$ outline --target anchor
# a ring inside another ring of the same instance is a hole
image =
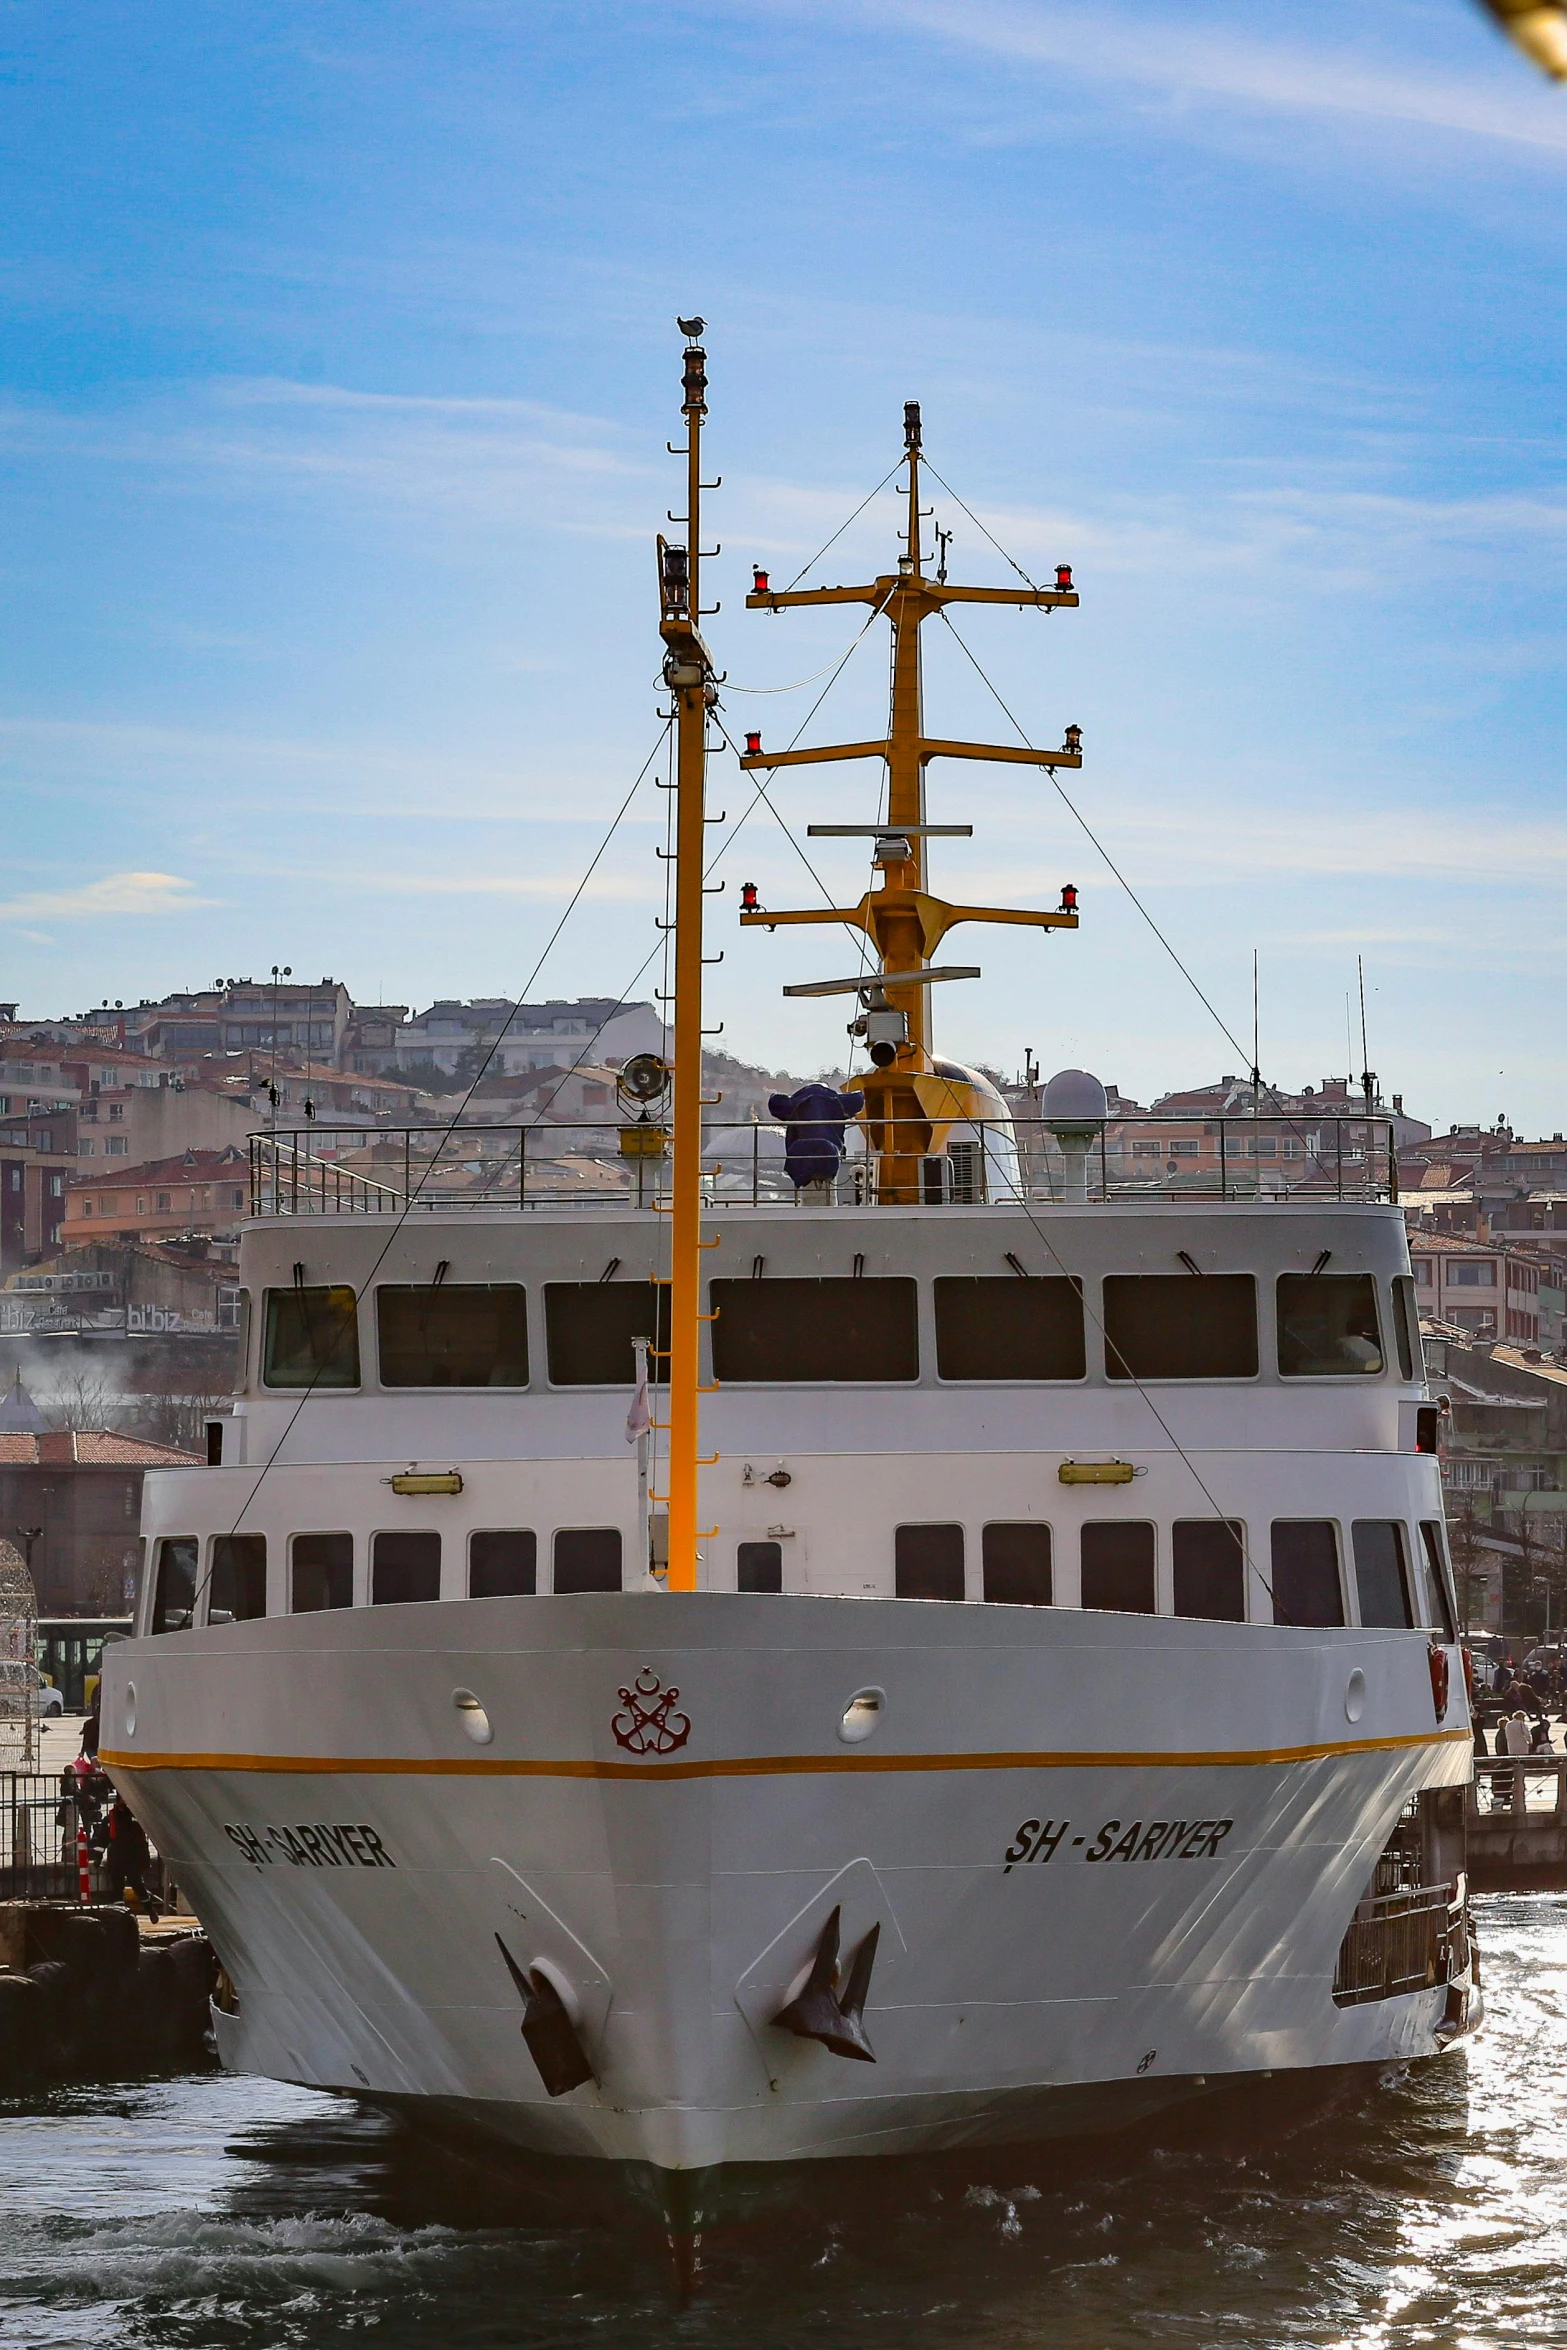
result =
[[[862,2018],[880,1933],[879,1921],[872,1925],[855,1950],[841,1996],[834,1989],[838,1973],[841,1905],[835,1905],[823,1925],[807,1980],[800,1993],[773,2018],[774,2025],[802,2037],[815,2039],[837,2057],[873,2063],[877,2060],[865,2034]]]
[[[553,2099],[595,2077],[571,2018],[554,1984],[538,1968],[520,1969],[498,1932],[495,1938],[508,1969],[525,2004],[521,2032],[548,2094]]]

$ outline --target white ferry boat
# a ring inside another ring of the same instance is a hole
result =
[[[1020,1135],[985,1081],[930,1052],[931,951],[959,920],[1076,926],[1076,892],[1047,914],[948,905],[927,889],[926,766],[949,756],[1080,763],[1077,729],[1051,753],[945,741],[923,732],[919,626],[958,603],[1076,604],[1066,566],[1051,589],[960,588],[925,567],[918,408],[906,411],[907,533],[894,571],[865,586],[779,593],[759,570],[752,608],[844,601],[891,622],[894,680],[884,740],[744,757],[751,770],[834,757],[884,763],[871,888],[856,907],[789,915],[746,900],[748,928],[828,918],[859,929],[867,960],[848,981],[871,1061],[854,1097],[796,1105],[795,1189],[702,1115],[703,784],[718,683],[698,625],[704,355],[687,321],[688,545],[659,551],[665,669],[678,748],[674,1067],[628,1070],[623,1185],[586,1201],[538,1159],[538,1134],[385,1137],[358,1163],[322,1134],[258,1139],[240,1273],[246,1312],[239,1394],[208,1469],[148,1475],[145,1579],[134,1636],[105,1657],[103,1753],[209,1930],[224,1969],[214,2022],[225,2065],[353,2095],[543,2154],[646,2167],[671,2193],[717,2166],[898,2153],[1112,2127],[1232,2077],[1438,2055],[1478,2022],[1462,1845],[1472,1738],[1405,1232],[1369,1106],[1347,1153],[1313,1133],[1293,1190],[1263,1187],[1257,1140],[1294,1132],[1256,1099],[1218,1178],[1109,1179],[1102,1088],[1072,1071],[1045,1090],[1042,1136]],[[639,1384],[652,1350],[653,1485]]]

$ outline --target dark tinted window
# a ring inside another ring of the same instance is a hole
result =
[[[1415,1377],[1415,1364],[1420,1352],[1418,1313],[1412,1277],[1398,1275],[1394,1280],[1394,1330],[1400,1377],[1409,1382]]]
[[[740,1542],[737,1552],[737,1590],[748,1593],[780,1593],[782,1589],[782,1546],[780,1542],[762,1540]]]
[[[1457,1634],[1441,1526],[1437,1521],[1422,1521],[1420,1530],[1428,1596],[1427,1622],[1441,1631],[1448,1642],[1455,1641]]]
[[[435,1601],[440,1595],[441,1536],[432,1530],[378,1532],[372,1540],[372,1604],[400,1604]]]
[[[537,1537],[532,1530],[504,1529],[473,1532],[469,1546],[469,1591],[470,1597],[535,1595],[537,1586]]]
[[[376,1293],[379,1374],[383,1387],[523,1387],[528,1380],[526,1297],[521,1285],[442,1285],[381,1287]]]
[[[355,1387],[360,1381],[355,1290],[342,1285],[267,1290],[265,1298],[263,1381],[271,1387]]]
[[[1340,1626],[1345,1622],[1338,1561],[1336,1530],[1331,1521],[1276,1521],[1271,1532],[1271,1575],[1275,1623],[1317,1627]]]
[[[257,1619],[266,1615],[266,1539],[260,1534],[216,1536],[212,1544],[208,1623]]]
[[[1238,1522],[1215,1519],[1176,1521],[1172,1529],[1173,1604],[1176,1616],[1238,1622],[1245,1620],[1245,1564],[1242,1529]]]
[[[1404,1529],[1400,1523],[1388,1521],[1354,1521],[1352,1528],[1352,1545],[1361,1625],[1382,1628],[1411,1628],[1413,1621],[1405,1569]]]
[[[1384,1367],[1374,1281],[1370,1275],[1280,1275],[1277,1290],[1279,1372],[1286,1376],[1379,1375]]]
[[[983,1598],[989,1602],[1017,1605],[1050,1605],[1053,1598],[1051,1528],[1031,1522],[997,1523],[986,1524],[982,1531]]]
[[[292,1612],[311,1612],[352,1605],[353,1537],[346,1533],[296,1534],[292,1544]]]
[[[668,1348],[668,1291],[649,1281],[612,1281],[546,1284],[544,1295],[549,1378],[556,1385],[630,1386],[636,1377],[634,1338],[647,1337],[659,1350]],[[650,1367],[651,1376],[659,1377],[662,1367],[655,1361]]]
[[[961,1601],[964,1597],[964,1539],[961,1525],[936,1523],[899,1526],[895,1532],[895,1596],[911,1599]]]
[[[1104,1313],[1107,1375],[1113,1379],[1241,1378],[1255,1376],[1258,1366],[1254,1278],[1247,1274],[1109,1275],[1104,1281]]]
[[[554,1538],[553,1589],[558,1593],[619,1591],[622,1580],[622,1538],[618,1529],[612,1528],[558,1530]]]
[[[918,1378],[917,1285],[912,1278],[715,1280],[710,1287],[717,1318],[712,1327],[714,1373],[721,1382],[910,1382]]]
[[[157,1545],[156,1585],[152,1629],[154,1634],[186,1629],[190,1626],[196,1587],[198,1544],[195,1537],[162,1538]]]
[[[1156,1607],[1155,1560],[1155,1530],[1151,1524],[1127,1521],[1089,1522],[1081,1529],[1081,1605],[1086,1609],[1154,1614]]]
[[[1000,1277],[938,1277],[933,1285],[939,1375],[949,1380],[1066,1380],[1083,1378],[1086,1369],[1081,1289],[1073,1279]]]

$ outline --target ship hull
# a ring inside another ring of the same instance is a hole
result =
[[[212,1935],[235,1996],[215,2027],[226,2065],[385,2101],[536,2153],[695,2173],[730,2165],[901,2154],[1119,2126],[1226,2077],[1434,2055],[1462,2015],[1468,1977],[1353,2006],[1332,1998],[1338,1948],[1389,1834],[1411,1797],[1470,1776],[1462,1698],[1437,1722],[1423,1637],[914,1602],[652,1593],[444,1603],[252,1622],[118,1646],[105,1669],[104,1740],[114,1770]],[[863,2025],[875,2062],[851,2061],[777,2026],[835,1913],[843,1959],[879,1929]],[[508,1961],[554,1987],[593,2077],[552,2098],[521,2031],[522,2002]],[[877,1695],[870,1736],[844,1740],[844,1710],[864,1690]]]

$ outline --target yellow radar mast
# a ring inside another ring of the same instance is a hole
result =
[[[973,966],[937,966],[929,959],[947,932],[961,922],[1021,924],[1048,930],[1077,928],[1076,890],[1066,888],[1059,908],[1050,912],[953,904],[926,889],[924,842],[929,836],[969,835],[972,826],[927,824],[925,778],[929,760],[950,757],[1058,768],[1081,767],[1081,729],[1069,726],[1059,750],[1042,751],[936,738],[925,733],[919,628],[931,616],[954,604],[993,604],[1045,609],[1078,605],[1069,565],[1057,566],[1055,589],[949,586],[943,561],[936,577],[924,572],[920,524],[921,415],[918,402],[904,403],[904,436],[908,478],[906,546],[895,573],[861,586],[774,591],[759,568],[747,608],[774,611],[807,604],[864,603],[888,617],[893,635],[889,727],[883,740],[765,753],[758,732],[749,733],[742,768],[763,770],[856,759],[884,759],[888,776],[887,820],[875,826],[809,826],[811,834],[870,838],[879,881],[855,906],[781,912],[748,906],[740,920],[749,927],[828,922],[849,924],[865,934],[879,958],[880,971],[784,988],[786,996],[858,995],[865,1006],[873,1066],[859,1083],[867,1095],[865,1121],[877,1168],[877,1199],[883,1204],[915,1204],[922,1197],[923,1162],[940,1130],[956,1114],[951,1082],[935,1071],[929,1048],[928,988],[939,982],[980,976]]]

